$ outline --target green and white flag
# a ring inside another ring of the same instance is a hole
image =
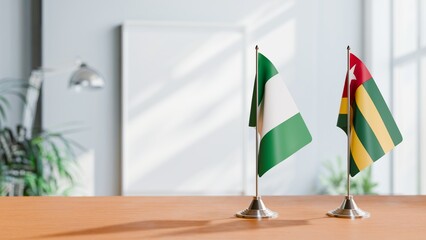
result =
[[[260,137],[260,143],[258,161],[258,174],[261,176],[273,167],[306,145],[311,142],[312,138],[302,117],[283,80],[280,78],[277,70],[271,62],[263,54],[258,53],[258,91],[259,95],[258,100],[258,121],[256,121],[256,82],[254,88],[250,115],[249,126],[254,127],[258,124],[258,130]]]

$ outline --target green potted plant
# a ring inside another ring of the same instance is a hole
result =
[[[346,188],[347,170],[341,157],[337,157],[335,161],[328,161],[324,163],[323,171],[325,170],[320,177],[320,181],[321,185],[319,192],[321,194],[342,195],[346,194]],[[379,183],[374,182],[372,178],[372,170],[371,166],[359,173],[351,179],[350,185],[351,189],[351,193],[358,195],[366,195],[377,194],[375,190]]]
[[[32,130],[19,125],[13,130],[5,125],[5,121],[7,117],[7,110],[10,110],[9,96],[13,96],[17,97],[26,103],[24,91],[31,87],[27,84],[20,81],[12,80],[0,80],[0,195],[6,196],[67,195],[75,184],[75,180],[73,171],[77,166],[74,148],[81,148],[81,146],[64,135],[72,131],[68,130],[55,132],[49,131],[43,131],[31,137],[27,137],[26,132]]]

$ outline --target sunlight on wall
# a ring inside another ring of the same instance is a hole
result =
[[[253,13],[249,14],[246,18],[238,23],[242,25],[247,26],[249,32],[263,27],[268,25],[272,22],[276,22],[276,19],[283,16],[287,16],[290,9],[294,7],[295,3],[293,0],[286,1],[273,1],[263,2],[263,4],[259,5]]]
[[[183,78],[189,75],[193,70],[198,68],[207,63],[217,56],[218,54],[222,53],[232,46],[241,45],[241,34],[226,32],[221,33],[217,33],[210,37],[204,42],[188,53],[188,56],[180,60],[172,70],[172,76],[174,79]],[[218,29],[222,28],[219,25]]]

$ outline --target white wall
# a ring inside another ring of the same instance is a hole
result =
[[[30,5],[30,0],[0,0],[0,79],[6,78],[21,79],[28,79],[31,69],[31,39],[30,20],[31,16]],[[7,125],[14,128],[16,124],[20,122],[22,113],[22,103],[15,98],[10,98],[12,103],[11,108],[8,114],[8,118]]]
[[[67,90],[67,75],[59,76],[44,83],[43,110],[43,123],[45,127],[57,126],[72,121],[82,122],[89,129],[75,135],[75,139],[88,148],[95,158],[94,178],[96,195],[114,195],[120,193],[120,83],[121,79],[120,64],[120,25],[126,20],[163,21],[190,21],[224,23],[247,25],[250,36],[248,54],[249,59],[254,59],[254,44],[258,43],[265,54],[277,65],[296,101],[312,133],[313,142],[294,156],[273,169],[261,179],[261,194],[313,194],[317,185],[321,161],[333,158],[337,155],[344,156],[345,150],[345,135],[335,126],[344,78],[346,62],[346,47],[349,43],[353,50],[362,58],[362,1],[341,1],[337,0],[263,1],[258,0],[242,1],[207,1],[185,0],[178,1],[96,0],[88,1],[44,0],[43,5],[43,61],[46,66],[59,66],[72,62],[78,55],[99,70],[106,79],[106,88],[98,92],[84,92],[77,94]],[[252,82],[254,71],[252,66],[248,81]],[[249,68],[254,62],[250,60]]]
[[[415,194],[424,194],[426,190],[426,166],[423,162],[425,154],[424,150],[426,133],[423,124],[426,115],[424,109],[426,104],[424,96],[426,89],[425,81],[426,65],[422,65],[422,60],[425,56],[422,33],[426,32],[426,23],[421,6],[426,6],[425,1],[395,1],[379,0],[366,2],[366,20],[372,24],[366,25],[365,43],[366,43],[367,62],[371,72],[385,99],[403,136],[403,141],[393,150],[374,165],[373,172],[375,180],[379,183],[378,192],[382,194],[410,195]]]

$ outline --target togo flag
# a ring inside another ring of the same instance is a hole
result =
[[[256,103],[256,83],[254,88],[251,107],[249,126],[254,127],[257,125],[260,138],[260,143],[258,161],[258,174],[261,176],[273,167],[306,145],[311,142],[312,138],[302,117],[283,80],[280,78],[277,70],[271,62],[263,54],[258,53],[258,98],[258,102]],[[258,118],[256,122],[256,104],[258,105]]]
[[[374,80],[366,67],[361,60],[351,53],[349,60],[350,72],[346,75],[349,75],[350,87],[351,122],[350,137],[350,175],[354,176],[360,171],[364,169],[390,151],[402,141],[402,136]],[[347,93],[347,81],[345,81],[345,85],[342,97],[337,126],[347,133],[348,94]]]

